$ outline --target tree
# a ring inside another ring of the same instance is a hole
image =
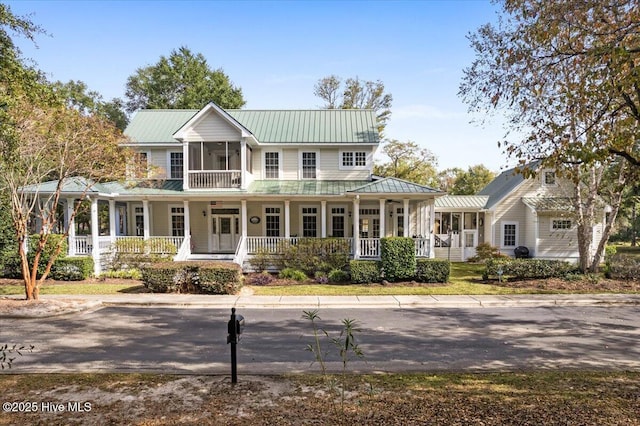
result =
[[[453,195],[473,195],[480,191],[494,179],[495,174],[483,165],[479,165],[469,166],[466,171],[462,170],[458,173],[450,190],[449,193]]]
[[[65,84],[59,81],[52,84],[54,90],[64,101],[69,108],[73,108],[84,114],[96,114],[112,122],[119,130],[124,130],[128,123],[128,118],[124,110],[124,105],[121,99],[115,98],[108,102],[103,101],[102,95],[98,92],[89,90],[87,86],[84,82],[71,80]]]
[[[445,192],[450,192],[452,189],[458,176],[462,173],[464,173],[463,169],[456,167],[452,168],[448,168],[439,172],[437,177],[439,182],[439,189]]]
[[[403,142],[396,140],[390,140],[382,147],[382,151],[390,161],[374,165],[374,174],[386,177],[394,177],[416,183],[432,187],[438,187],[437,167],[437,159],[433,153],[425,148],[420,148],[416,143],[411,141]]]
[[[634,1],[606,0],[589,0],[582,2],[566,2],[519,0],[502,0],[503,14],[497,25],[486,24],[469,37],[476,54],[474,62],[465,70],[459,93],[474,112],[501,112],[507,116],[509,129],[525,134],[521,140],[503,142],[507,154],[518,159],[523,166],[534,160],[541,160],[541,167],[554,167],[575,184],[574,211],[578,224],[578,241],[581,270],[596,270],[620,204],[620,195],[633,170],[627,164],[640,165],[640,149],[636,130],[640,122],[640,74],[637,67],[640,62],[640,5]],[[593,256],[588,248],[597,210],[596,206],[603,198],[612,208],[600,245]],[[523,167],[526,175],[536,171]]]
[[[64,103],[38,71],[25,65],[5,28],[15,31],[31,39],[38,28],[29,21],[13,16],[8,8],[0,4],[0,106],[0,171],[0,186],[9,198],[9,208],[13,223],[27,299],[38,299],[40,286],[46,278],[56,257],[60,254],[64,238],[57,239],[57,243],[42,275],[37,277],[38,266],[44,249],[59,218],[57,214],[61,192],[66,182],[71,179],[87,183],[80,190],[80,199],[84,198],[93,183],[118,176],[123,172],[127,154],[117,146],[123,135],[110,123],[97,115],[86,115]],[[28,261],[25,249],[25,241],[28,235],[30,222],[36,215],[42,224],[32,262]],[[57,179],[57,187],[51,195],[40,194],[39,188],[42,181]],[[81,203],[77,201],[70,218],[75,216]],[[77,180],[82,175],[86,180]],[[66,228],[63,237],[69,234]]]
[[[314,95],[325,101],[323,108],[330,109],[370,109],[376,112],[378,123],[378,129],[381,139],[382,139],[384,129],[391,114],[392,95],[385,92],[384,84],[380,80],[374,81],[362,81],[358,77],[346,79],[344,83],[344,89],[341,89],[342,85],[342,81],[340,77],[331,75],[318,80],[314,87]]]
[[[132,112],[141,109],[183,108],[199,109],[209,102],[213,102],[225,109],[241,108],[246,103],[242,95],[242,90],[232,84],[229,78],[222,69],[212,70],[202,54],[194,54],[188,48],[183,46],[177,50],[173,50],[168,57],[162,56],[156,64],[137,69],[135,73],[128,78],[126,86],[126,105],[127,111]]]

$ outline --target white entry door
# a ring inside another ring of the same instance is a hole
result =
[[[233,224],[234,220],[233,216],[217,216],[218,223],[217,232],[218,230],[219,251],[231,251],[235,250],[234,241],[235,243],[235,237],[234,228]]]
[[[476,251],[477,241],[478,235],[477,230],[464,230],[462,235],[463,249],[464,251],[463,256],[463,260],[476,255]]]

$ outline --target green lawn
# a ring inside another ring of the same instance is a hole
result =
[[[91,295],[102,294],[107,295],[127,293],[138,293],[145,289],[138,281],[132,281],[120,283],[96,283],[74,282],[66,284],[52,284],[47,282],[41,287],[40,294],[45,295],[63,294],[76,295],[86,294]],[[24,294],[24,286],[18,285],[0,285],[0,296],[5,295],[11,295]]]

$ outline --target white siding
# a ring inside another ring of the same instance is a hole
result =
[[[539,241],[538,252],[535,257],[541,258],[567,260],[574,260],[578,258],[578,254],[577,235],[575,227],[567,230],[551,230],[551,220],[558,216],[543,215],[539,215]]]
[[[370,166],[365,170],[340,170],[340,154],[341,149],[335,148],[320,149],[320,171],[318,179],[327,180],[367,180],[370,175]],[[368,163],[372,162],[371,147],[366,147],[364,148],[358,148],[357,151],[365,151],[368,153],[367,158]],[[347,149],[345,150],[352,151],[352,149]]]
[[[168,169],[167,162],[167,149],[153,149],[150,151],[149,166],[150,164],[151,176],[153,178],[166,178]],[[180,146],[175,148],[178,149],[182,147]]]
[[[235,127],[219,116],[216,112],[211,111],[199,120],[193,128],[186,132],[185,140],[190,141],[239,141],[241,137],[240,131]]]
[[[209,207],[209,202],[189,202],[190,214],[190,220],[192,244],[192,252],[209,252],[209,226],[208,221],[210,220],[210,216],[204,217],[202,213],[204,211],[206,212]]]
[[[282,149],[282,174],[281,178],[284,180],[298,180],[298,149]]]

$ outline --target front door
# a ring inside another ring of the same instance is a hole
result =
[[[464,251],[463,256],[463,260],[465,260],[476,255],[477,237],[477,230],[464,230],[462,235],[463,249]]]
[[[216,215],[212,217],[212,226],[214,245],[214,250],[230,252],[235,250],[235,235],[234,216],[226,215]]]

